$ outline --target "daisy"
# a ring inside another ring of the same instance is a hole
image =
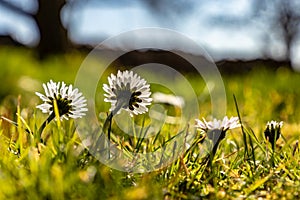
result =
[[[214,118],[213,120],[208,122],[203,118],[203,120],[195,119],[196,122],[195,127],[200,129],[205,132],[208,138],[213,142],[213,146],[210,161],[211,163],[213,157],[216,153],[219,143],[224,139],[226,135],[225,135],[227,130],[236,128],[241,126],[239,122],[239,118],[237,117],[231,117],[229,120],[227,116],[225,116],[222,120],[218,120]]]
[[[103,130],[107,129],[108,135],[108,141],[110,141],[112,120],[113,116],[119,113],[123,109],[129,112],[131,117],[135,114],[136,115],[144,113],[148,111],[147,106],[151,104],[152,98],[150,98],[151,93],[150,90],[150,85],[143,79],[132,71],[126,71],[128,70],[122,72],[119,70],[116,75],[112,74],[108,78],[108,84],[103,84],[103,90],[106,92],[104,101],[112,104],[110,110],[111,112],[105,121],[103,126]],[[110,151],[110,142],[108,142],[108,158],[112,157],[111,156]]]
[[[86,103],[86,99],[82,95],[77,88],[73,88],[72,85],[67,86],[64,82],[60,83],[60,82],[56,83],[51,80],[49,82],[43,85],[44,90],[46,95],[36,92],[36,95],[39,96],[44,103],[37,106],[43,113],[49,113],[49,117],[53,118],[47,121],[49,122],[55,117],[54,110],[54,100],[56,100],[61,120],[64,119],[68,120],[70,116],[70,118],[80,118],[85,115],[85,113],[88,109],[86,108],[87,104]]]
[[[110,110],[112,113],[112,115],[118,114],[121,109],[127,110],[131,116],[141,114],[147,112],[148,110],[147,106],[151,104],[152,98],[150,98],[151,93],[150,90],[150,85],[146,81],[136,74],[131,71],[118,71],[116,76],[112,73],[108,79],[109,84],[103,84],[103,90],[106,92],[104,101],[112,104]]]
[[[218,120],[214,118],[213,120],[208,122],[203,118],[203,120],[195,119],[196,123],[195,127],[207,132],[210,130],[219,130],[223,132],[226,132],[227,130],[236,128],[241,126],[239,122],[239,121],[238,117],[231,117],[229,120],[227,116],[226,116],[222,119],[224,120]]]
[[[264,130],[265,137],[270,143],[274,144],[279,138],[281,134],[281,129],[283,125],[283,122],[281,121],[279,122],[275,121],[271,120],[273,121],[267,122],[267,123],[265,131]]]
[[[171,94],[168,94],[157,92],[155,93],[154,93],[152,97],[153,97],[153,101],[157,103],[163,103],[175,106],[181,108],[183,108],[185,104],[185,103],[184,99],[180,96],[176,96]]]

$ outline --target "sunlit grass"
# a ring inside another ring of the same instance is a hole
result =
[[[18,122],[20,126],[16,127],[4,120],[0,120],[0,195],[0,199],[160,199],[228,199],[245,198],[256,199],[260,197],[268,199],[298,199],[300,194],[300,154],[298,141],[300,134],[299,91],[300,76],[283,68],[273,72],[266,70],[256,70],[245,75],[223,76],[227,97],[227,116],[240,116],[243,128],[238,128],[227,132],[226,138],[222,140],[211,165],[206,164],[203,152],[202,135],[198,134],[191,143],[191,147],[171,164],[159,170],[138,174],[123,172],[110,168],[101,163],[86,150],[77,134],[74,121],[52,121],[45,129],[42,136],[47,141],[44,145],[37,140],[37,130],[47,117],[34,107],[42,102],[33,92],[42,90],[42,83],[51,80],[73,83],[78,69],[84,57],[78,53],[52,58],[41,63],[36,61],[30,51],[24,50],[6,49],[0,51],[0,76],[3,83],[1,87],[1,94],[0,115]],[[152,137],[143,140],[126,134],[113,123],[112,130],[112,140],[118,147],[129,154],[133,152],[157,151],[164,148],[181,130],[183,124],[168,124],[158,128],[158,132]],[[274,154],[271,146],[263,136],[266,122],[271,120],[283,121],[282,136],[277,142]],[[209,117],[211,107],[209,94],[205,94],[205,84],[201,81],[190,76],[193,88],[198,88],[200,117]],[[124,118],[123,125],[137,135],[143,135],[147,130],[147,126],[150,122],[149,116],[134,117],[135,123],[122,112],[120,116]],[[106,118],[109,104],[103,102],[103,93],[98,86],[99,93],[96,97],[97,112],[101,129]],[[154,91],[167,90],[158,86],[152,86]],[[182,134],[189,128],[186,122]],[[180,87],[181,83],[177,81],[174,86]],[[34,133],[32,134],[25,132],[28,128]],[[156,111],[160,111],[161,107],[156,107]],[[237,106],[234,100],[233,95],[235,95]]]

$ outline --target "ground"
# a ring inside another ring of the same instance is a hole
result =
[[[54,120],[45,128],[43,137],[48,138],[44,144],[38,140],[37,130],[48,116],[35,107],[42,102],[34,92],[43,92],[42,84],[50,80],[57,81],[65,81],[68,85],[73,83],[78,69],[85,56],[79,52],[75,52],[62,56],[52,57],[42,62],[38,62],[31,51],[23,49],[6,48],[0,50],[0,77],[2,81],[0,93],[0,112],[1,116],[12,120],[22,125],[16,126],[2,119],[0,124],[0,199],[7,199],[159,199],[276,199],[297,199],[300,195],[300,156],[298,139],[300,134],[299,127],[300,116],[299,112],[300,106],[299,95],[300,75],[283,68],[272,71],[260,67],[242,75],[226,75],[222,76],[226,93],[227,103],[226,116],[239,116],[242,123],[242,127],[227,131],[225,137],[221,142],[211,162],[205,160],[213,157],[207,157],[200,152],[203,147],[202,137],[206,135],[198,130],[195,137],[190,142],[190,148],[184,152],[171,163],[163,168],[145,173],[136,173],[124,172],[113,169],[99,161],[83,146],[76,129],[74,120],[65,120],[60,123]],[[118,146],[126,152],[132,152],[157,151],[167,145],[182,132],[176,124],[162,126],[157,136],[143,140],[139,140],[133,137],[125,136],[123,131],[118,129],[113,120],[112,129],[112,139]],[[198,87],[197,92],[200,113],[197,118],[210,120],[211,105],[209,95],[205,93],[205,83],[192,75],[186,74],[194,89]],[[280,136],[273,151],[270,143],[263,137],[267,122],[272,120],[283,121]],[[104,102],[102,94],[97,96],[96,110],[99,114],[99,123],[101,128],[105,121],[110,104]],[[143,127],[150,120],[139,116],[134,118],[135,122]],[[165,107],[170,115],[179,115],[175,108]],[[153,92],[161,89],[168,93],[166,89],[153,85]],[[184,135],[191,127],[186,124],[183,129]],[[100,83],[97,91],[101,92],[102,88]],[[27,132],[28,127],[33,134]],[[142,135],[144,130],[138,129]]]

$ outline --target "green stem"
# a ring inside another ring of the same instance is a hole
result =
[[[108,134],[108,141],[109,139],[108,146],[108,151],[109,149],[108,154],[108,159],[110,159],[110,138],[111,140],[110,135],[111,131],[112,119],[113,116],[111,112],[111,116],[109,121]]]
[[[11,124],[17,127],[19,127],[18,123],[15,122],[3,116],[0,116],[1,119],[6,121]],[[30,130],[26,128],[25,131],[30,134],[33,134]]]
[[[218,148],[221,141],[225,138],[226,130],[222,130],[221,132],[220,130],[220,135],[219,135],[215,144],[213,147],[212,151],[209,155],[209,165],[212,169],[212,163]],[[219,132],[217,132],[212,132],[212,134],[215,134]],[[213,138],[215,137],[214,135]],[[213,142],[213,139],[212,140]]]
[[[103,131],[105,132],[107,125],[108,127],[108,142],[109,140],[108,145],[108,160],[110,157],[110,145],[111,133],[112,119],[115,114],[117,114],[120,109],[125,105],[126,105],[126,104],[125,100],[123,103],[121,100],[121,103],[118,103],[115,109],[112,111],[111,112],[105,121],[103,127]]]
[[[103,127],[104,131],[108,125],[108,160],[110,157],[110,146],[111,132],[112,120],[113,116],[113,112],[111,112],[107,118],[104,123]],[[108,123],[110,124],[107,124]]]
[[[275,152],[276,140],[274,139],[271,144],[272,148],[271,161],[272,167],[276,166],[275,165],[275,160],[274,162],[275,156]]]
[[[39,129],[38,132],[38,136],[40,140],[41,143],[45,143],[44,142],[41,137],[43,131],[47,124],[49,124],[55,117],[55,115],[53,111],[49,116],[43,123]]]

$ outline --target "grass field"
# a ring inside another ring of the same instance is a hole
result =
[[[47,142],[43,144],[39,142],[37,130],[48,116],[37,109],[37,105],[42,103],[35,92],[43,93],[42,83],[46,83],[51,79],[55,81],[63,81],[69,84],[73,84],[78,70],[85,56],[78,52],[74,52],[67,55],[54,57],[42,62],[36,61],[31,51],[11,48],[1,48],[0,53],[0,78],[2,82],[0,89],[0,115],[19,123],[18,128],[5,120],[0,120],[0,189],[0,199],[186,199],[300,199],[300,154],[298,141],[300,134],[300,88],[300,75],[281,68],[274,72],[266,69],[255,69],[247,74],[227,76],[222,77],[226,91],[227,99],[227,116],[240,116],[242,126],[226,132],[225,138],[221,141],[218,149],[211,162],[205,162],[205,158],[212,159],[212,157],[203,156],[201,152],[203,146],[201,142],[202,134],[197,134],[188,150],[166,167],[146,173],[134,173],[118,171],[107,166],[100,162],[85,149],[76,131],[74,120],[52,121],[45,129],[43,134],[47,136]],[[135,151],[142,153],[146,151],[161,149],[179,132],[178,125],[168,125],[162,126],[159,132],[159,137],[155,137],[142,141],[132,137],[127,137],[120,131],[113,122],[112,131],[112,139],[126,152]],[[193,79],[193,75],[189,77],[194,88],[199,88],[198,99],[200,113],[199,118],[210,119],[209,113],[211,108],[209,95],[202,92],[206,90],[203,81]],[[282,135],[277,142],[274,150],[264,137],[264,132],[267,122],[272,120],[283,121],[283,125],[281,131]],[[96,103],[100,127],[102,127],[110,105],[102,101],[103,95],[98,94]],[[135,122],[142,125],[150,120],[146,117],[134,117]],[[153,86],[153,90],[158,91],[163,88]],[[176,109],[170,108],[170,113],[176,114]],[[27,134],[26,128],[31,130],[34,134]],[[233,94],[236,98],[236,107]]]

